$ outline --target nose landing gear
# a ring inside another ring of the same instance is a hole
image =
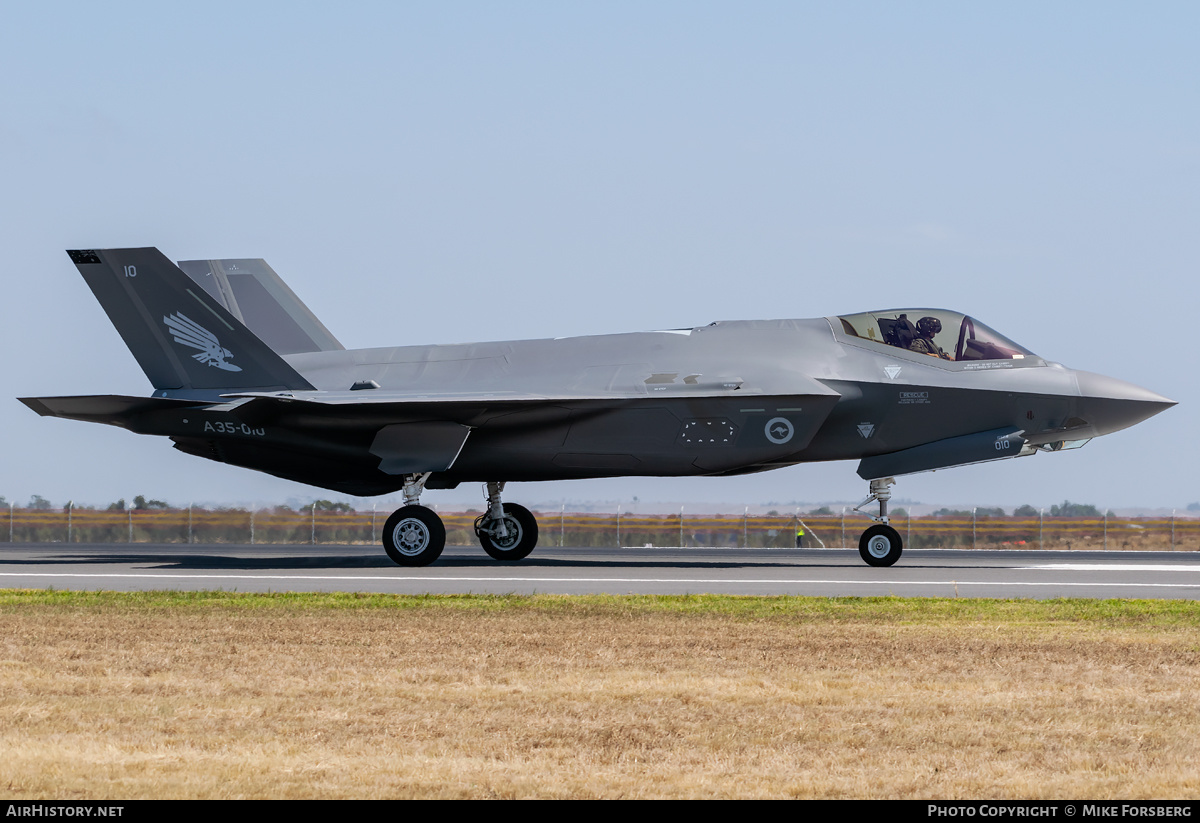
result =
[[[891,497],[889,487],[896,483],[893,477],[870,480],[869,496],[853,510],[858,511],[873,501],[879,501],[879,515],[868,515],[877,523],[864,531],[860,538],[859,545],[860,556],[869,565],[879,567],[891,566],[897,562],[902,554],[903,542],[898,532],[888,524],[887,502]]]

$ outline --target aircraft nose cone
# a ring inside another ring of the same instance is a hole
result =
[[[1105,434],[1117,431],[1139,423],[1173,406],[1176,402],[1139,386],[1106,376],[1087,372],[1075,372],[1081,397],[1081,410],[1085,419],[1094,426],[1098,434]]]

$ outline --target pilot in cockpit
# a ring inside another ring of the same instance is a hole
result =
[[[941,332],[942,324],[936,317],[926,316],[917,321],[916,328],[918,335],[907,345],[910,351],[921,353],[947,360],[953,359],[940,348],[933,339],[936,334]]]

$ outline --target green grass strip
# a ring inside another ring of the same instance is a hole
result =
[[[437,610],[480,613],[523,612],[586,616],[706,616],[758,620],[852,623],[927,624],[999,623],[1022,624],[1085,624],[1123,628],[1172,627],[1200,627],[1200,600],[1068,599],[1049,600],[957,598],[839,597],[691,595],[404,595],[361,593],[246,593],[211,591],[92,592],[45,589],[0,589],[0,614],[46,609],[145,612],[164,610],[204,611],[209,610],[304,612],[328,610]]]

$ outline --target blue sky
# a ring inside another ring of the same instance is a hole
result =
[[[1198,448],[1195,313],[1200,245],[1200,6],[1190,3],[547,3],[57,3],[5,4],[0,40],[0,234],[8,251],[1,316],[8,395],[149,393],[146,380],[63,252],[67,248],[157,245],[171,258],[265,257],[348,347],[558,336],[686,326],[722,319],[816,316],[901,305],[943,306],[966,311],[1050,360],[1136,382],[1181,402],[1176,409],[1075,452],[905,478],[896,496],[961,505],[1049,504],[1068,498],[1104,505],[1181,507],[1200,498],[1191,469]],[[166,441],[69,421],[43,420],[11,399],[0,404],[0,496],[100,503],[141,493],[178,502],[275,500],[328,493],[174,453]],[[593,481],[512,487],[513,498],[533,502],[583,499],[740,502],[857,500],[865,494],[852,462],[725,479]],[[429,494],[427,502],[475,501],[477,489]]]

